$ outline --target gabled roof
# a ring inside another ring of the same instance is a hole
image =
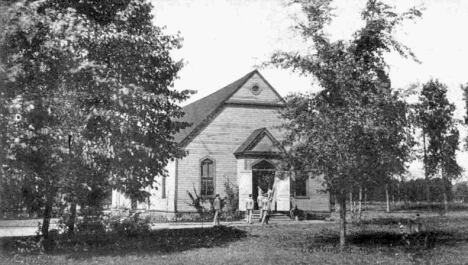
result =
[[[182,111],[186,114],[177,121],[187,122],[191,124],[191,126],[185,128],[174,135],[174,141],[178,143],[182,146],[185,146],[193,137],[210,117],[216,114],[217,112],[229,98],[241,88],[254,74],[258,74],[278,96],[283,101],[281,97],[261,75],[258,70],[254,70],[246,75],[223,88],[182,108]]]
[[[263,155],[261,156],[270,155],[278,155],[283,152],[285,152],[284,148],[280,144],[270,132],[265,128],[259,128],[261,129],[254,130],[248,138],[235,150],[234,154],[236,157],[241,156],[248,156]],[[259,143],[265,138],[269,139],[272,143],[271,150],[264,150],[256,148]]]

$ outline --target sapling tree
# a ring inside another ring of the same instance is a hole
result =
[[[467,126],[468,126],[468,83],[463,86],[461,86],[461,88],[463,92],[463,97],[465,104],[465,108],[464,125]],[[465,149],[468,150],[468,135],[465,139]]]
[[[453,115],[455,109],[455,105],[449,102],[446,95],[448,87],[437,80],[430,80],[423,85],[417,106],[418,116],[418,123],[422,130],[425,150],[425,157],[424,161],[427,181],[429,177],[440,176],[445,182],[443,183],[449,183],[460,176],[462,172],[462,168],[458,164],[456,160],[456,152],[459,148],[459,133]],[[445,206],[445,210],[448,210],[447,191],[451,188],[444,184],[443,190]]]
[[[291,122],[285,126],[287,133],[285,144],[289,151],[286,158],[295,169],[323,174],[326,189],[337,196],[337,200],[340,205],[340,246],[344,249],[346,242],[346,198],[350,191],[371,184],[388,183],[393,175],[404,173],[406,163],[410,158],[410,151],[413,144],[407,112],[408,106],[401,98],[400,93],[392,90],[384,55],[387,51],[395,51],[405,57],[416,59],[410,49],[396,40],[393,33],[404,20],[411,20],[420,16],[420,11],[413,9],[401,14],[395,13],[391,7],[379,1],[372,0],[368,1],[362,13],[364,26],[354,34],[351,40],[331,41],[326,33],[326,27],[332,20],[331,0],[296,0],[293,4],[300,4],[307,20],[297,26],[301,35],[313,44],[308,53],[291,52],[278,52],[273,55],[270,63],[279,67],[288,68],[305,75],[313,77],[322,89],[319,93],[291,94],[286,98],[288,107],[282,112],[282,116]]]

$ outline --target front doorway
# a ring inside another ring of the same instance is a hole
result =
[[[268,189],[272,189],[274,183],[276,170],[275,166],[266,160],[263,160],[253,165],[252,166],[252,194],[254,201],[255,209],[258,209],[257,199],[261,191],[266,196]]]

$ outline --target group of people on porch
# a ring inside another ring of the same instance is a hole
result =
[[[260,215],[259,222],[263,223],[261,225],[268,224],[269,216],[271,211],[271,207],[273,203],[274,193],[272,189],[268,189],[268,190],[267,194],[263,195],[263,190],[259,187],[258,191],[257,204],[260,211]],[[249,194],[249,197],[246,202],[247,218],[247,223],[252,224],[252,217],[255,203],[252,197],[252,194]]]
[[[263,224],[268,224],[268,221],[271,210],[271,207],[273,203],[274,196],[274,192],[272,189],[268,189],[267,194],[263,195],[263,191],[259,186],[259,193],[258,191],[259,196],[257,198],[257,204],[260,211],[260,216],[259,221]],[[219,226],[219,216],[221,211],[222,205],[221,200],[218,193],[213,202],[214,213],[213,226]],[[249,194],[249,197],[246,202],[247,216],[247,220],[249,224],[252,224],[252,217],[255,203],[252,197],[252,194]]]

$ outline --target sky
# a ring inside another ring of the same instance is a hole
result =
[[[268,60],[272,53],[279,51],[304,51],[307,47],[293,27],[301,16],[300,8],[295,5],[287,5],[287,0],[152,0],[155,26],[165,26],[165,34],[175,34],[179,32],[183,39],[183,48],[173,52],[174,59],[184,59],[185,67],[179,72],[179,78],[175,83],[175,89],[189,89],[198,91],[184,105],[210,94],[238,79]],[[414,6],[424,9],[422,19],[405,23],[398,30],[396,35],[398,40],[412,49],[421,63],[402,58],[395,54],[387,54],[386,59],[390,66],[390,77],[394,88],[406,88],[413,84],[421,85],[431,78],[438,79],[448,86],[448,99],[457,106],[455,117],[461,119],[464,113],[464,106],[460,84],[468,84],[468,73],[466,65],[468,61],[468,35],[465,30],[468,25],[468,0],[386,0],[385,3],[395,7],[397,11],[403,11]],[[335,0],[333,4],[336,16],[327,30],[333,40],[349,39],[355,31],[361,27],[360,13],[367,0]],[[267,81],[283,96],[293,92],[317,91],[319,87],[314,83],[312,78],[301,76],[288,70],[271,68],[258,69]],[[459,152],[456,160],[466,169],[462,180],[468,180],[468,152]],[[417,161],[410,166],[411,177],[423,177],[422,164]],[[466,133],[462,133],[461,137],[466,137]]]

